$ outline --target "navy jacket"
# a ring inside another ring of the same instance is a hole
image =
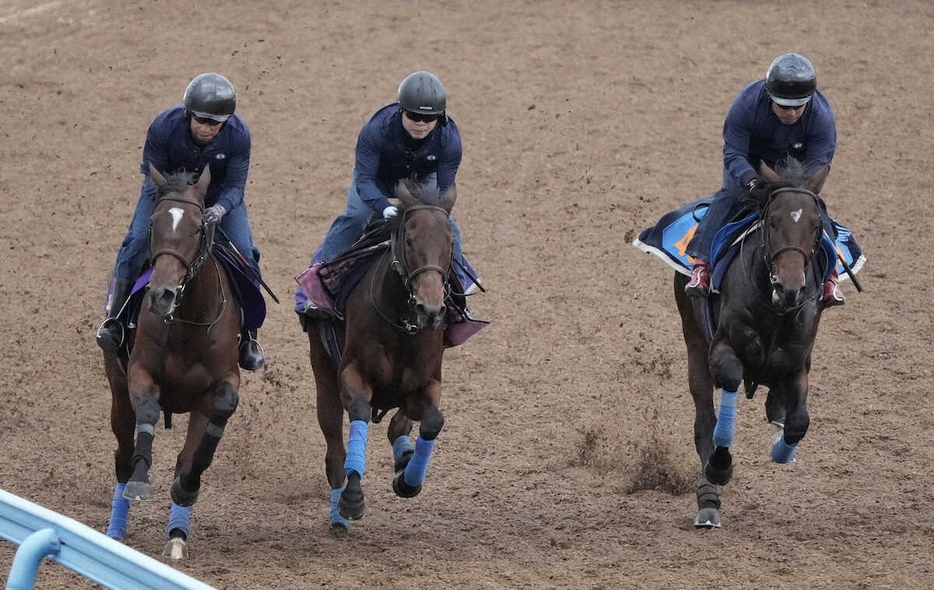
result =
[[[437,184],[441,195],[455,183],[455,177],[462,158],[462,147],[460,133],[454,121],[448,117],[445,126],[439,121],[435,128],[425,139],[414,141],[403,128],[401,120],[402,114],[397,102],[378,110],[360,131],[355,154],[354,182],[358,194],[363,201],[376,211],[380,212],[391,204],[387,199],[394,196],[395,187],[399,180],[406,178],[421,181],[433,173],[437,173]]]
[[[821,168],[830,166],[835,152],[836,142],[836,129],[834,117],[828,101],[819,91],[815,91],[802,116],[792,125],[784,125],[771,109],[771,100],[765,89],[765,80],[759,80],[748,85],[737,95],[726,117],[723,130],[724,146],[724,188],[735,192],[757,175],[758,163],[762,162],[774,169],[776,163],[789,155],[804,163],[807,175],[812,174]]]
[[[236,113],[227,119],[218,135],[205,145],[200,145],[192,138],[184,107],[179,105],[160,113],[153,121],[148,130],[140,171],[148,176],[150,163],[164,175],[182,171],[191,172],[197,178],[206,163],[210,165],[211,180],[205,201],[206,207],[219,203],[229,212],[243,203],[251,152],[251,134],[246,124]],[[155,190],[151,182],[145,182],[144,190]]]

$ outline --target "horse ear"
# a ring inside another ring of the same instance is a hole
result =
[[[399,199],[402,205],[406,208],[418,205],[419,203],[418,199],[412,194],[412,187],[411,182],[407,179],[403,179],[398,182],[395,193],[395,197]]]
[[[163,175],[151,164],[149,166],[149,174],[150,178],[157,189],[162,187],[165,183],[165,179]]]
[[[808,179],[807,183],[808,189],[815,194],[819,194],[829,174],[829,167],[825,166],[819,170]]]
[[[779,176],[777,172],[763,162],[761,162],[759,172],[761,176],[765,178],[770,182],[775,182],[779,180]]]
[[[205,166],[201,175],[195,186],[196,191],[201,197],[203,199],[207,192],[207,190],[211,180],[210,166]]]
[[[440,206],[450,215],[457,197],[456,190],[456,185],[452,185],[445,193],[441,199]]]

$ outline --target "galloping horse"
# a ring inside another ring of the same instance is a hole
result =
[[[420,492],[434,444],[445,420],[439,408],[442,378],[441,371],[444,347],[445,281],[451,266],[453,234],[449,216],[457,196],[453,187],[439,201],[437,191],[426,190],[404,181],[395,194],[401,202],[398,216],[390,220],[391,246],[370,268],[348,295],[343,321],[334,325],[341,356],[337,367],[320,339],[329,325],[320,319],[308,330],[311,362],[316,381],[318,422],[326,440],[325,472],[331,487],[330,527],[348,530],[348,519],[361,519],[366,509],[361,481],[365,471],[365,453],[370,419],[378,423],[387,411],[398,408],[391,419],[387,433],[393,449],[395,475],[392,488],[399,497],[413,497]],[[345,409],[350,421],[348,444],[344,446],[342,427]],[[409,436],[415,420],[421,422],[414,448]]]
[[[822,284],[827,266],[835,264],[822,247],[822,225],[816,188],[823,183],[825,173],[806,180],[801,165],[791,160],[775,179],[763,179],[753,197],[761,212],[757,226],[742,237],[739,249],[723,276],[718,295],[712,293],[708,301],[690,297],[683,291],[689,277],[676,272],[673,290],[681,317],[688,358],[689,387],[695,404],[694,440],[704,474],[697,488],[698,513],[694,522],[695,527],[720,527],[720,499],[717,486],[728,483],[733,473],[731,447],[739,384],[743,382],[747,398],[752,398],[758,385],[767,385],[766,415],[773,428],[771,459],[779,464],[793,461],[795,449],[810,427],[806,404],[811,354],[821,315]],[[714,412],[713,387],[721,388],[718,414]]]
[[[150,221],[150,257],[152,273],[131,343],[126,373],[118,356],[104,354],[105,370],[112,392],[111,426],[119,444],[115,454],[116,485],[108,537],[124,538],[130,500],[151,500],[152,490],[148,474],[152,461],[152,444],[160,411],[165,413],[167,426],[172,413],[190,413],[186,442],[178,456],[171,491],[173,503],[167,531],[170,537],[163,554],[174,559],[186,556],[189,531],[188,507],[197,501],[203,472],[209,467],[229,417],[233,414],[239,402],[238,331],[240,313],[226,273],[212,253],[214,227],[203,223],[204,199],[211,176],[207,166],[195,185],[188,185],[190,174],[180,173],[165,177],[150,166],[150,176],[157,189],[157,199]]]

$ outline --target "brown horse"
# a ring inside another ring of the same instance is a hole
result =
[[[195,186],[188,183],[190,175],[182,172],[165,177],[150,166],[150,176],[157,189],[157,198],[150,221],[150,259],[153,271],[130,345],[127,371],[117,355],[104,354],[105,370],[112,392],[111,426],[119,444],[114,456],[117,481],[108,536],[119,539],[125,536],[129,500],[151,500],[152,490],[148,474],[152,461],[152,446],[160,411],[165,413],[167,426],[172,413],[190,413],[186,442],[178,456],[171,491],[173,503],[167,532],[170,538],[163,554],[175,558],[185,557],[188,534],[188,508],[197,500],[203,472],[209,467],[228,420],[238,406],[240,378],[238,363],[238,330],[240,314],[224,269],[212,254],[214,227],[203,223],[204,199],[211,176],[207,166]]]
[[[690,297],[683,291],[689,277],[675,273],[674,290],[687,347],[689,386],[695,405],[694,437],[703,472],[697,491],[698,513],[693,524],[698,528],[720,527],[720,498],[717,486],[727,484],[733,473],[731,450],[739,385],[744,382],[746,396],[751,399],[759,383],[767,386],[766,415],[773,428],[772,460],[780,464],[794,460],[795,449],[808,430],[809,418],[806,405],[811,354],[821,315],[822,284],[829,261],[821,247],[822,226],[819,200],[815,191],[823,182],[825,174],[805,179],[802,168],[794,162],[774,182],[764,178],[753,195],[761,212],[758,226],[742,238],[740,249],[726,270],[718,294],[712,293],[707,301]],[[719,411],[715,414],[713,388],[721,388]],[[708,338],[704,325],[711,325],[712,337]]]
[[[318,320],[308,329],[311,361],[316,383],[318,421],[327,443],[325,470],[331,489],[330,527],[349,529],[348,519],[360,519],[366,512],[361,480],[365,470],[365,453],[370,419],[379,422],[388,410],[398,408],[390,422],[387,433],[393,448],[395,465],[394,492],[404,498],[419,494],[436,438],[445,421],[439,408],[445,315],[445,281],[451,267],[453,232],[449,217],[456,198],[454,188],[439,199],[436,191],[426,191],[407,181],[399,185],[396,196],[401,200],[398,217],[390,219],[391,248],[370,267],[348,296],[343,322],[333,325],[341,354],[339,366],[334,363],[321,339],[328,328],[327,320]],[[348,445],[344,445],[342,426],[345,410],[350,422]],[[414,448],[409,437],[414,421],[421,422]]]

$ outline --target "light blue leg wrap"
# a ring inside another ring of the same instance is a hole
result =
[[[414,448],[408,435],[400,435],[393,443],[393,454],[394,462],[399,462],[407,452],[414,450]]]
[[[411,486],[417,486],[423,483],[426,475],[429,461],[434,448],[435,440],[426,441],[419,436],[416,441],[414,454],[406,467],[404,474],[405,483]]]
[[[368,423],[361,420],[353,420],[350,424],[347,453],[345,463],[345,475],[349,476],[352,471],[356,471],[362,477],[365,472],[365,455],[368,432]]]
[[[173,502],[171,506],[170,515],[166,530],[167,537],[175,528],[180,530],[184,533],[186,540],[190,535],[190,509],[187,507],[182,507],[177,505]]]
[[[128,512],[130,505],[130,501],[123,497],[123,494],[126,484],[122,483],[117,483],[114,490],[112,505],[112,509],[109,526],[106,535],[111,538],[116,539],[122,539],[126,536],[127,530]]]
[[[789,446],[782,437],[776,442],[771,451],[771,458],[773,462],[784,464],[794,460],[795,452],[798,443]]]
[[[338,506],[339,500],[344,489],[342,486],[341,488],[332,490],[330,493],[330,503],[329,526],[332,527],[339,526],[349,530],[349,522],[339,513]]]
[[[738,399],[738,392],[730,392],[725,390],[721,390],[721,395],[717,421],[713,436],[714,445],[718,447],[730,447],[733,441],[734,427],[734,420],[736,412],[736,407]]]

